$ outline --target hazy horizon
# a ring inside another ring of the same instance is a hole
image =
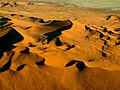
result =
[[[66,3],[74,6],[81,7],[94,8],[107,8],[111,9],[116,10],[120,9],[120,0],[56,0],[58,1],[54,0],[27,0],[30,1],[39,1],[48,2],[52,2],[63,5],[65,4],[66,6]]]

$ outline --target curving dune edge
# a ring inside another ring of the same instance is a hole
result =
[[[119,56],[120,50],[120,12],[115,12],[105,11],[101,12],[100,10],[94,9],[74,8],[70,9],[66,7],[52,6],[48,6],[36,5],[36,2],[29,2],[21,1],[13,2],[1,1],[0,6],[2,9],[0,13],[0,85],[0,90],[94,90],[92,89],[99,90],[119,90],[120,86],[120,54]],[[100,15],[96,14],[100,12]]]

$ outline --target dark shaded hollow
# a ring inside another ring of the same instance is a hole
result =
[[[23,40],[23,36],[16,31],[15,29],[11,28],[11,29],[8,34],[7,34],[2,37],[0,37],[0,43],[3,43],[1,44],[0,45],[0,49],[1,47],[4,48],[6,46],[8,46],[12,44],[14,44]]]
[[[89,27],[86,25],[85,24],[85,29],[90,31],[90,32],[94,30],[90,29],[90,27]]]
[[[3,21],[1,22],[0,23],[0,30],[4,29],[2,30],[4,30],[10,27],[10,25],[14,24],[13,23],[9,23],[8,25],[7,21]],[[6,24],[6,25],[5,26],[5,24]]]
[[[102,50],[105,50],[105,48],[106,47],[102,46]]]
[[[13,52],[8,61],[1,69],[0,67],[0,73],[6,71],[10,68],[11,64],[11,60],[14,54],[14,52]]]
[[[103,29],[103,32],[107,32],[108,31],[106,27]]]
[[[2,57],[3,53],[3,52],[11,50],[11,49],[15,47],[12,45],[23,40],[23,36],[16,31],[15,29],[11,28],[11,30],[7,33],[9,34],[7,34],[2,37],[0,37],[0,44],[1,42],[0,47],[0,59]]]
[[[7,3],[2,3],[4,4],[0,7],[3,7],[9,5],[8,1]]]
[[[107,40],[110,40],[110,37],[108,35]]]
[[[81,71],[85,69],[86,67],[85,63],[83,61],[79,61],[76,65],[77,68]]]
[[[22,64],[24,65],[20,65],[17,69],[17,71],[21,71],[25,66],[27,64]]]
[[[88,62],[92,62],[96,60],[93,59],[89,59]]]
[[[109,33],[110,35],[115,33],[111,32],[113,31],[108,31],[108,35]]]
[[[61,46],[62,44],[62,43],[59,38],[58,36],[56,39],[55,45],[56,43],[56,46]]]
[[[28,5],[32,5],[31,6],[35,4],[33,2],[29,2]]]
[[[103,52],[102,51],[102,56],[105,57],[107,57],[107,54]]]
[[[29,43],[29,47],[35,47],[37,45],[33,45],[32,43]]]
[[[104,41],[104,45],[107,45],[107,41]]]
[[[13,1],[14,5],[18,5],[15,1],[14,3]]]
[[[2,21],[1,23],[0,21],[0,27],[1,27],[8,22],[5,21]]]
[[[67,26],[60,28],[52,32],[46,33],[43,35],[47,36],[47,43],[48,43],[52,40],[58,36],[60,36],[62,33],[62,31],[67,30],[71,28],[73,24],[70,20],[68,20],[71,24]]]
[[[100,38],[102,38],[104,37],[104,34],[100,33],[99,37],[100,35]]]
[[[85,38],[89,38],[88,34],[86,37],[85,35]]]
[[[91,29],[89,27],[85,25],[85,29],[87,30]]]
[[[116,38],[119,40],[120,40],[120,37]]]
[[[120,41],[116,43],[114,44],[116,45],[120,45]]]
[[[41,23],[44,23],[44,20],[42,18],[30,17],[29,18],[33,21],[37,21]]]
[[[114,15],[110,15],[108,16],[107,16],[106,20],[108,20]]]
[[[28,54],[30,49],[27,47],[26,46],[25,50],[20,51],[20,53]]]
[[[20,17],[24,17],[24,15],[19,15]]]
[[[74,65],[76,63],[77,63],[76,66],[80,71],[84,69],[85,67],[86,69],[86,66],[84,62],[82,61],[77,60],[73,60],[69,62],[64,66],[67,67]]]
[[[75,47],[75,45],[68,45],[66,49],[64,50],[69,50]]]
[[[6,17],[2,17],[1,19],[0,17],[0,21],[5,22],[10,21],[12,20]]]
[[[120,30],[120,28],[115,28],[114,31],[119,32]]]
[[[44,65],[45,59],[44,57],[43,60],[35,63],[37,65]]]
[[[33,26],[28,26],[30,27],[24,27],[26,28],[23,27],[19,27],[23,29],[28,29],[32,27]]]
[[[69,62],[64,66],[67,67],[68,67],[80,61],[77,60],[73,60]]]
[[[11,16],[15,16],[17,14],[11,14]]]

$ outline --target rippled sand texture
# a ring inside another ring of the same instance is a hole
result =
[[[14,2],[4,2],[6,1],[0,3],[0,8],[1,6],[0,13],[0,90],[119,90],[120,86],[120,52],[120,11],[113,11],[101,9],[96,9],[69,7],[54,6],[50,6],[36,5],[36,2],[25,2],[20,1]]]

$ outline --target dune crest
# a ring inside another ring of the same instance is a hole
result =
[[[2,0],[0,3],[1,10],[0,8],[0,90],[118,90],[120,87],[119,82],[120,84],[120,54],[119,56],[120,50],[120,11],[115,11],[113,12],[109,10],[101,9],[97,9],[70,7],[62,7],[62,3],[59,7],[58,5],[53,6],[51,5],[55,3],[45,3],[49,5],[47,6],[43,5],[44,3],[35,1],[15,0],[8,1],[6,0]]]
[[[4,1],[6,2],[1,2],[0,4],[1,8],[4,7],[14,7],[19,5],[14,1]]]

